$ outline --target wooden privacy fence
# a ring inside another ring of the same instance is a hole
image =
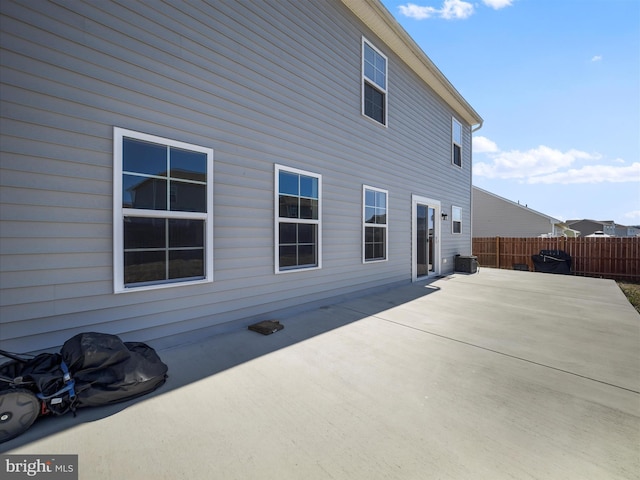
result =
[[[534,272],[534,266],[531,256],[538,253],[542,250],[562,250],[572,256],[572,272],[577,275],[606,278],[632,282],[640,282],[640,237],[540,238],[522,238],[490,237],[488,238],[473,238],[472,249],[473,253],[478,259],[479,266],[507,269],[528,269]]]

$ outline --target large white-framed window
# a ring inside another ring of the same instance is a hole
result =
[[[452,164],[462,168],[462,127],[461,123],[454,118],[452,118]]]
[[[387,105],[388,101],[387,96],[388,90],[387,81],[388,61],[386,56],[371,43],[363,37],[362,44],[362,114],[383,125],[387,126]]]
[[[386,261],[388,257],[388,191],[379,188],[363,185],[363,263]]]
[[[319,174],[275,164],[275,273],[281,273],[321,268],[322,262],[321,234],[322,202],[321,196],[322,186],[322,178]]]
[[[213,281],[213,149],[121,128],[115,126],[113,131],[114,171],[113,215],[114,219],[114,291],[118,293]]]
[[[462,207],[452,206],[452,234],[462,234]]]

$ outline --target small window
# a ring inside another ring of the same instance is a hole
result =
[[[462,127],[460,121],[459,123],[454,117],[452,120],[452,163],[460,168],[462,165]]]
[[[304,269],[321,268],[321,176],[313,173],[276,165],[275,170],[275,202],[276,214],[275,237],[275,267],[276,273]]]
[[[387,260],[388,228],[388,191],[364,185],[363,188],[363,262],[367,263],[370,262]]]
[[[114,291],[119,292],[144,288],[155,288],[189,282],[213,281],[212,243],[213,207],[213,153],[212,149],[127,130],[115,127],[114,132]]]
[[[383,125],[387,125],[387,57],[383,55],[380,51],[363,38],[362,43],[362,73],[363,77],[362,86],[362,114],[370,118]]]
[[[462,234],[462,208],[454,206],[452,208],[452,234]]]

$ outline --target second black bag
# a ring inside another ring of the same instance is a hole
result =
[[[123,342],[115,335],[90,332],[78,334],[65,342],[61,350],[62,356],[74,380],[78,407],[105,405],[130,399],[153,391],[166,381],[168,367],[161,360],[154,349],[142,342]]]

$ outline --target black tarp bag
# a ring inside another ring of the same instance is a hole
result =
[[[34,357],[28,358],[0,350],[2,355],[13,359],[8,362],[0,365],[0,377],[4,379],[0,384],[0,390],[8,390],[12,388],[25,388],[33,392],[42,404],[41,413],[50,413],[61,415],[74,408],[74,384],[60,354],[54,353],[42,353]]]
[[[76,403],[78,407],[106,405],[130,399],[149,393],[163,384],[166,380],[168,367],[161,360],[154,349],[142,342],[123,342],[118,336],[92,332],[78,334],[66,341],[61,350],[61,354],[75,382]]]

